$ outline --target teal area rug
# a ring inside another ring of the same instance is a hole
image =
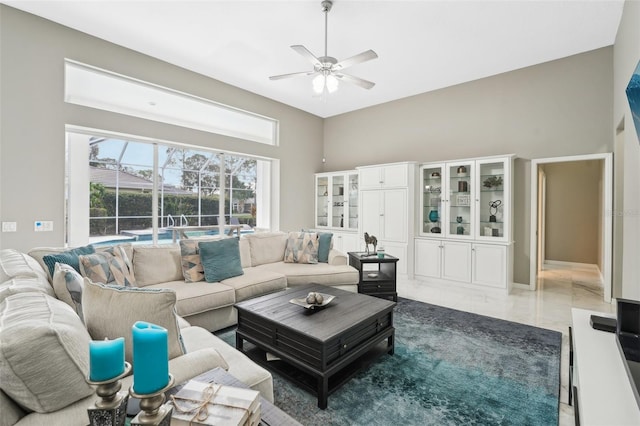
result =
[[[362,371],[330,396],[327,410],[319,410],[316,397],[274,373],[274,392],[275,404],[305,425],[545,425],[558,425],[560,378],[561,333],[400,298],[395,311],[396,343],[394,356],[384,355],[367,369]],[[229,343],[235,346],[235,331],[227,329],[218,335]]]

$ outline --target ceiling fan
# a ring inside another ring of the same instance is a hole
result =
[[[367,61],[378,58],[378,56],[372,49],[340,61],[333,57],[327,55],[327,32],[328,12],[332,9],[333,2],[329,0],[325,0],[321,2],[322,10],[325,15],[325,45],[324,56],[318,57],[314,55],[305,47],[301,45],[292,45],[291,48],[311,62],[313,65],[313,71],[298,72],[268,77],[272,80],[276,80],[293,77],[302,76],[310,76],[315,75],[313,82],[313,88],[316,93],[321,94],[327,92],[332,93],[336,91],[340,80],[351,83],[366,89],[370,89],[375,86],[375,83],[352,75],[343,73],[342,70],[351,66]]]

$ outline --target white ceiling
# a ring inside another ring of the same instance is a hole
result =
[[[9,5],[101,38],[323,117],[327,117],[600,48],[614,43],[624,4],[624,0],[464,0],[382,1],[336,0],[329,15],[328,54],[340,60],[372,48],[380,58],[348,68],[348,73],[376,82],[376,86],[369,91],[343,82],[337,92],[324,98],[312,96],[311,77],[271,81],[268,76],[310,70],[312,65],[291,49],[289,45],[302,44],[317,56],[322,56],[324,48],[324,17],[318,0],[273,1],[1,1]]]

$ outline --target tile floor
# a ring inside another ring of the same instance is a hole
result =
[[[595,268],[550,265],[539,275],[539,291],[531,291],[523,289],[514,289],[510,295],[506,295],[501,292],[449,285],[425,283],[418,280],[398,280],[397,288],[399,296],[460,310],[555,330],[563,333],[563,339],[561,373],[560,426],[574,425],[573,407],[568,405],[568,367],[569,349],[568,328],[571,323],[571,308],[574,307],[602,312],[615,312],[615,305],[603,302],[603,290],[599,274]]]

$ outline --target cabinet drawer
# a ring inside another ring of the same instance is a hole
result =
[[[382,292],[396,292],[396,287],[395,282],[389,281],[372,281],[374,282],[365,281],[359,285],[359,292],[363,293]]]

